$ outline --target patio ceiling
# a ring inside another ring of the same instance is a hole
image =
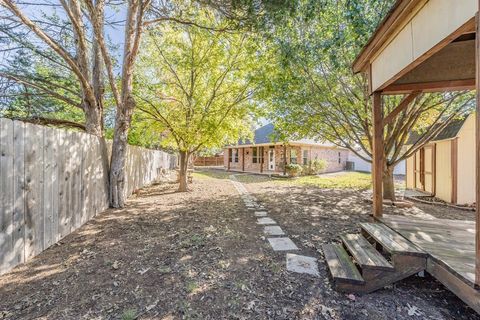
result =
[[[353,72],[363,72],[368,74],[370,79],[370,91],[385,94],[395,94],[416,91],[448,91],[471,89],[475,89],[475,14],[478,5],[477,0],[462,0],[458,1],[442,0],[398,0],[353,64]]]

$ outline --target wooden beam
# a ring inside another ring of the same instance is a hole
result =
[[[283,170],[283,175],[286,175],[286,170],[287,160],[287,156],[286,152],[287,152],[286,146],[284,143],[283,148],[284,159]]]
[[[391,123],[395,118],[398,114],[408,107],[409,104],[417,97],[421,94],[421,91],[414,91],[405,96],[396,108],[395,108],[384,118],[383,125],[385,126]]]
[[[478,10],[476,16],[476,23],[475,27],[476,33],[476,55],[475,53],[476,59],[476,130],[475,128],[476,136],[476,166],[475,164],[476,170],[476,228],[475,247],[476,256],[475,279],[475,284],[480,287],[480,18]],[[480,9],[480,0],[478,2],[478,9]]]
[[[463,80],[453,80],[433,82],[420,83],[402,84],[392,84],[385,88],[382,92],[384,94],[403,94],[408,93],[414,91],[433,92],[456,91],[471,90],[475,89],[475,79],[465,79]]]
[[[380,92],[373,92],[373,105],[372,109],[373,123],[373,143],[372,162],[373,184],[373,216],[376,218],[381,218],[383,213],[382,179],[384,166],[383,165],[384,150],[383,131],[383,117],[382,96]]]

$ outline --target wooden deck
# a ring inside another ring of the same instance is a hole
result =
[[[478,312],[480,313],[480,292],[475,285],[475,222],[463,220],[435,219],[430,220],[421,218],[402,216],[386,215],[379,219],[383,223],[400,234],[421,249],[428,253],[427,264],[427,271],[435,277],[453,292]]]

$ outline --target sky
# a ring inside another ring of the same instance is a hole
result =
[[[124,21],[126,17],[126,11],[123,5],[114,9],[110,7],[106,7],[106,21],[116,21],[116,25],[107,25],[105,29],[106,35],[110,42],[118,49],[115,53],[117,59],[121,59],[121,54],[123,50],[124,36]],[[26,5],[18,5],[21,9],[28,17],[34,21],[38,19],[43,20],[43,16],[51,16],[55,14],[61,18],[65,18],[66,14],[62,7],[58,3],[58,1],[51,0],[41,1],[40,0],[33,2],[33,1]],[[32,3],[46,3],[44,5],[38,4],[33,5]]]

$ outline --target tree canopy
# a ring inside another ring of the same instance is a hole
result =
[[[160,26],[149,31],[142,44],[143,50],[138,62],[138,74],[135,80],[137,89],[136,96],[139,111],[137,120],[142,128],[147,127],[161,136],[161,145],[178,151],[187,163],[191,154],[206,149],[218,148],[227,144],[236,143],[239,138],[250,136],[255,118],[260,114],[260,109],[254,98],[254,93],[258,86],[263,63],[257,44],[247,33],[233,32],[219,32],[204,28],[181,24]],[[199,8],[195,20],[200,24],[213,26],[217,29],[222,29],[224,20],[218,17],[213,11]]]

